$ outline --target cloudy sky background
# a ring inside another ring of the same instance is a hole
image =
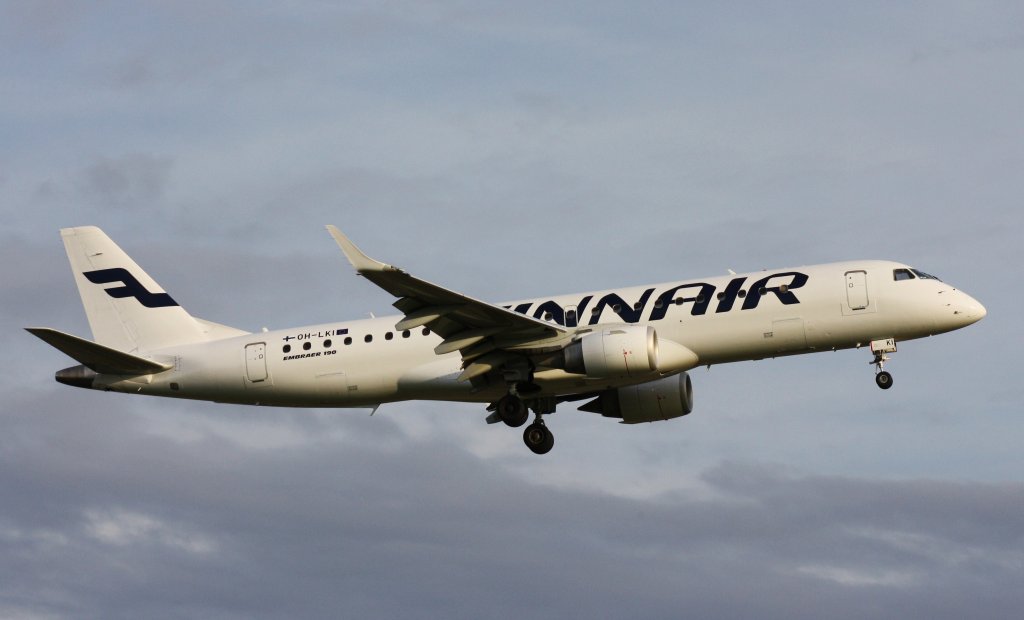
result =
[[[0,381],[0,618],[552,617],[989,618],[1017,617],[1024,606],[1024,390],[1019,377],[1024,171],[1024,12],[1017,3],[663,3],[295,2],[0,2],[0,331],[6,363]],[[366,411],[260,409],[93,393],[55,384],[51,374],[71,361],[19,329],[36,324],[90,335],[56,230],[70,225],[100,225],[195,316],[254,330],[389,313],[391,298],[355,276],[322,228],[336,223],[369,253],[454,289],[494,301],[860,257],[904,260],[954,283],[986,304],[990,316],[968,330],[902,345],[889,366],[896,386],[878,391],[863,350],[695,370],[696,412],[684,419],[630,428],[567,407],[551,418],[556,448],[543,458],[526,451],[516,430],[484,425],[480,406],[437,403],[386,405],[371,419]]]

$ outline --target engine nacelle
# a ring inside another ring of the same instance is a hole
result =
[[[632,424],[677,418],[689,414],[693,407],[693,394],[691,381],[686,371],[675,375],[649,382],[602,392],[596,399],[581,406],[579,410],[599,413],[605,417],[622,418],[622,423]]]
[[[637,325],[618,325],[605,327],[597,331],[583,335],[580,340],[569,345],[564,351],[566,371],[593,377],[630,377],[650,374],[658,369],[658,340],[654,327]]]

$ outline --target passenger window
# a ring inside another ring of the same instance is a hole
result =
[[[895,281],[898,281],[914,279],[914,274],[908,269],[898,268],[893,271]]]
[[[373,337],[371,334],[367,334],[364,338],[364,340],[367,344],[368,343],[372,342]]]
[[[405,338],[409,338],[410,336],[410,330],[404,330],[402,333],[402,337]]]
[[[393,333],[391,332],[386,332],[385,337],[385,339],[389,341],[393,339]]]
[[[283,346],[283,352],[285,353],[289,353],[291,350],[291,345],[289,344],[287,344]]]
[[[326,339],[323,344],[324,348],[330,348],[332,344],[332,342],[330,339]]]

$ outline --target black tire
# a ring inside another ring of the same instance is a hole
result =
[[[499,400],[497,404],[497,412],[502,421],[507,425],[511,427],[520,427],[528,421],[529,413],[527,407],[520,398],[512,395],[507,395]]]
[[[539,454],[545,454],[551,451],[553,447],[554,441],[554,437],[552,432],[549,429],[547,432],[547,438],[541,447]]]
[[[880,389],[888,389],[892,387],[893,381],[892,377],[890,373],[886,371],[883,371],[876,374],[876,383]]]
[[[552,449],[554,440],[553,435],[549,429],[542,423],[536,422],[526,428],[523,435],[524,442],[530,450],[537,454],[546,454]]]

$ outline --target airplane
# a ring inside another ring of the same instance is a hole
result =
[[[93,341],[45,327],[25,329],[80,363],[54,374],[61,384],[98,390],[262,406],[378,408],[383,403],[412,400],[487,403],[487,422],[522,428],[533,411],[534,421],[525,428],[522,439],[532,452],[543,455],[552,449],[554,438],[544,419],[561,404],[587,401],[577,408],[631,424],[668,420],[687,415],[693,410],[693,388],[688,372],[699,366],[863,347],[871,350],[877,386],[889,390],[894,379],[883,367],[900,342],[956,330],[985,318],[987,310],[975,299],[923,271],[892,261],[861,260],[705,278],[494,304],[443,288],[366,255],[333,225],[326,228],[357,273],[395,297],[399,315],[252,333],[191,316],[98,227],[86,226],[60,230],[93,336]]]

